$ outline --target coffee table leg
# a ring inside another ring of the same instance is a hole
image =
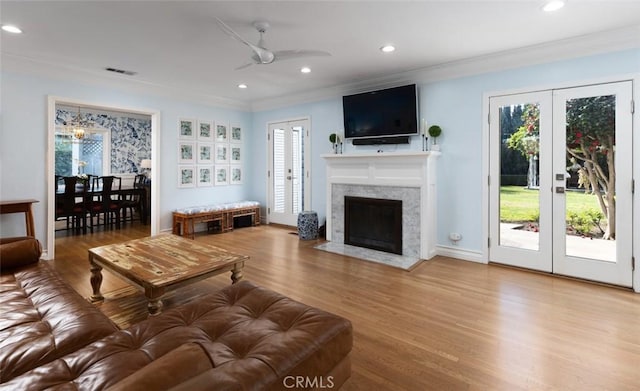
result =
[[[146,290],[145,295],[148,299],[148,308],[149,316],[155,316],[159,315],[162,311],[163,304],[161,299],[164,295],[164,290]]]
[[[90,298],[90,302],[97,302],[105,300],[102,294],[100,290],[103,277],[102,276],[102,267],[93,262],[93,261],[90,257],[91,273],[90,282],[91,282],[93,293]]]
[[[162,308],[163,304],[161,299],[156,299],[154,300],[149,300],[148,305],[148,311],[150,316],[155,316],[159,315],[162,311]]]
[[[234,284],[241,280],[243,278],[243,274],[242,270],[244,265],[244,262],[237,262],[232,270],[231,281],[232,279],[232,284]]]

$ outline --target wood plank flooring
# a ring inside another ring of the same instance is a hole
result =
[[[213,244],[251,257],[245,267],[244,278],[306,303],[351,319],[354,327],[354,347],[352,353],[352,376],[342,389],[349,390],[640,390],[640,295],[624,290],[503,267],[479,264],[441,257],[423,263],[410,272],[314,249],[315,241],[301,241],[287,228],[268,226],[237,229],[228,233],[197,236],[195,240]],[[90,292],[87,248],[148,235],[147,227],[134,225],[122,230],[57,240],[55,266],[81,295],[88,296]],[[146,317],[145,297],[106,271],[102,288],[107,300],[99,307],[122,327]],[[165,302],[166,309],[209,291],[219,289],[230,283],[230,275],[220,275],[174,292]]]

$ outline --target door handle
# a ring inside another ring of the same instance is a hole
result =
[[[555,192],[559,194],[561,194],[565,193],[565,188],[563,187],[556,187]]]
[[[292,176],[287,176],[287,179],[290,180],[292,179]]]

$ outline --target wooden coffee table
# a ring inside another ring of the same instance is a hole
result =
[[[231,279],[234,284],[242,278],[242,272],[247,256],[230,253],[223,249],[170,234],[163,234],[145,238],[89,249],[89,260],[91,267],[91,282],[93,293],[89,300],[95,302],[105,300],[100,290],[102,279],[102,268],[106,269],[143,289],[148,301],[148,310],[150,315],[160,314],[162,307],[162,298],[166,291],[190,284],[227,271],[231,271]]]

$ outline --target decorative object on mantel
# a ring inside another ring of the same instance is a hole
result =
[[[433,143],[431,147],[431,150],[435,151],[439,151],[441,146],[437,145],[437,137],[441,136],[442,130],[438,125],[432,125],[428,130],[429,135],[433,138]]]
[[[335,133],[331,133],[329,136],[329,140],[332,144],[332,150],[334,154],[341,154],[342,152],[342,140],[339,134]]]
[[[427,151],[428,149],[427,124],[426,120],[423,118],[421,119],[420,132],[422,143],[422,149],[423,151]]]

